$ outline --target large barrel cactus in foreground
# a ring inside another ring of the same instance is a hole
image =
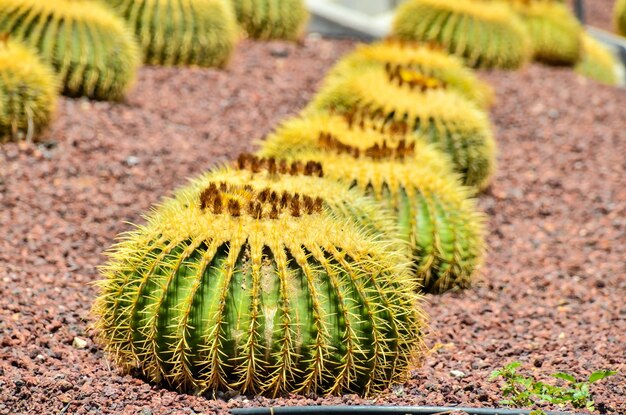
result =
[[[448,154],[454,163],[455,170],[463,176],[464,184],[481,189],[487,187],[495,170],[495,145],[488,116],[472,102],[457,93],[447,90],[444,82],[432,78],[419,76],[415,82],[404,81],[380,72],[370,70],[359,75],[327,83],[317,95],[306,111],[310,114],[321,111],[330,111],[346,116],[354,123],[359,123],[363,120],[372,121],[380,131],[399,131],[416,132]]]
[[[264,40],[277,39],[296,40],[301,34],[308,19],[308,14],[303,0],[232,0],[239,23],[251,38]]]
[[[398,8],[393,27],[393,35],[402,40],[431,42],[442,46],[450,52],[463,58],[471,66],[477,67],[513,69],[519,68],[529,60],[532,50],[525,27],[519,18],[504,4],[499,4],[481,0],[408,0]]]
[[[576,18],[566,5],[554,0],[508,0],[514,9],[521,17],[525,23],[532,41],[534,60],[556,65],[573,65],[579,60],[582,50],[582,38],[583,28]]]
[[[331,70],[328,76],[329,78],[338,77],[357,76],[361,73],[374,67],[385,67],[389,73],[395,73],[399,77],[405,76],[407,83],[418,75],[439,80],[449,88],[458,92],[481,107],[488,108],[493,101],[493,91],[491,87],[480,79],[471,69],[466,67],[460,59],[432,46],[413,42],[401,42],[387,41],[366,45],[360,45],[351,53],[342,58]]]
[[[15,42],[6,39],[0,41],[0,142],[23,139],[32,140],[48,124],[55,110],[58,91],[58,82],[51,68],[41,62],[34,52]]]
[[[42,58],[53,66],[57,72],[65,94],[72,96],[86,96],[91,98],[113,100],[121,99],[134,80],[140,61],[139,49],[132,34],[121,19],[106,7],[97,1],[78,0],[59,0],[51,1],[29,0],[0,0],[0,32],[9,32],[12,38],[19,40],[37,49]]]
[[[114,247],[101,284],[101,294],[94,307],[100,341],[113,358],[126,369],[137,367],[148,378],[183,391],[203,392],[234,389],[246,393],[273,395],[285,392],[322,393],[372,393],[404,378],[421,349],[424,326],[415,285],[406,265],[406,257],[396,249],[395,243],[378,238],[334,210],[337,195],[346,194],[340,185],[318,177],[321,171],[316,163],[278,163],[274,160],[240,159],[241,170],[220,170],[204,175],[148,216],[148,223],[129,233]]]
[[[626,0],[617,0],[615,5],[614,16],[615,25],[617,32],[623,36],[626,36]]]
[[[476,209],[471,190],[459,184],[458,177],[452,173],[445,156],[434,148],[415,138],[395,138],[369,131],[358,125],[348,128],[335,118],[314,117],[306,119],[296,119],[285,124],[267,138],[260,151],[260,155],[269,156],[281,155],[293,160],[315,160],[322,165],[326,176],[374,197],[395,214],[397,236],[409,245],[413,271],[423,290],[430,293],[441,293],[452,289],[467,288],[471,283],[482,260],[484,243],[483,216]]]
[[[162,65],[188,65],[193,64],[206,67],[221,67],[226,64],[234,48],[236,37],[236,22],[230,5],[224,0],[109,0],[108,2],[125,18],[133,29],[143,49],[144,61],[149,64]]]

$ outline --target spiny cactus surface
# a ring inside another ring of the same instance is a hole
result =
[[[390,82],[388,74],[369,70],[356,77],[351,77],[328,83],[316,96],[306,112],[310,114],[321,111],[331,111],[345,116],[354,123],[359,123],[363,120],[368,120],[378,125],[379,131],[394,131],[401,130],[418,133],[430,142],[436,144],[451,157],[456,171],[462,174],[465,184],[481,189],[487,187],[495,168],[495,145],[488,116],[474,104],[459,94],[447,90],[445,84],[438,83],[432,87],[420,85],[412,86],[406,82],[394,80]]]
[[[533,54],[535,60],[554,65],[573,65],[579,60],[582,50],[582,38],[583,28],[573,14],[566,5],[559,2],[542,0],[508,0],[514,9],[521,17],[525,23],[532,41]]]
[[[413,71],[426,77],[439,80],[460,93],[483,108],[489,107],[493,101],[493,90],[489,85],[479,79],[473,71],[465,66],[460,59],[434,46],[412,42],[385,41],[367,45],[359,45],[355,51],[342,58],[329,73],[328,78],[340,77],[357,76],[365,70],[369,70],[373,67],[386,67],[388,71],[401,72]]]
[[[230,4],[223,0],[108,0],[110,4],[125,18],[133,29],[143,49],[144,61],[149,64],[162,65],[189,65],[193,64],[206,67],[222,67],[227,63],[235,45],[236,37],[236,21]]]
[[[49,122],[55,111],[58,91],[58,82],[52,69],[40,61],[35,52],[28,49],[22,45],[11,40],[3,39],[0,43],[0,142],[9,141],[16,141],[20,139],[33,140]]]
[[[461,57],[471,66],[477,67],[515,69],[521,67],[530,59],[531,47],[526,30],[522,22],[506,5],[486,2],[481,0],[408,0],[397,9],[392,31],[395,37],[404,40],[431,42],[443,46],[451,53]]]
[[[617,69],[618,63],[610,51],[603,45],[587,34],[583,34],[583,51],[582,58],[579,63],[575,66],[575,71],[584,76],[602,83],[613,86],[618,84],[618,74]]]
[[[235,11],[239,22],[250,38],[266,40],[274,39],[297,40],[304,29],[308,18],[308,14],[303,0],[233,0]]]
[[[315,160],[322,165],[326,176],[374,197],[394,212],[399,238],[409,244],[414,272],[419,283],[425,292],[440,293],[453,289],[468,288],[483,258],[483,216],[477,211],[469,188],[460,185],[457,176],[449,171],[444,158],[438,151],[415,140],[408,143],[404,140],[384,142],[382,146],[377,143],[371,147],[363,149],[369,139],[365,137],[357,145],[353,139],[359,133],[354,131],[348,134],[340,128],[334,131],[325,129],[318,118],[307,120],[295,120],[281,127],[261,148],[260,154],[267,156],[282,155],[294,160]],[[299,141],[303,144],[294,151],[282,151],[289,143]],[[317,141],[316,149],[306,150]]]
[[[617,0],[615,6],[614,15],[615,25],[617,32],[623,36],[626,36],[626,0]]]
[[[134,81],[140,61],[139,49],[132,34],[121,19],[114,14],[110,9],[96,1],[78,0],[59,0],[51,1],[29,0],[0,0],[0,30],[10,33],[11,37],[37,49],[42,59],[54,67],[63,86],[63,93],[72,96],[85,96],[96,99],[115,100],[121,99]]]
[[[153,212],[146,224],[127,234],[113,249],[101,283],[101,294],[94,307],[100,342],[119,364],[128,369],[136,367],[148,378],[183,391],[205,392],[230,389],[273,396],[285,392],[329,394],[350,393],[372,393],[406,378],[407,371],[422,349],[424,323],[416,288],[406,264],[406,257],[349,221],[334,214],[330,204],[320,196],[325,190],[309,193],[310,187],[298,185],[297,175],[308,174],[304,182],[318,181],[318,189],[331,183],[316,177],[318,170],[310,163],[289,165],[283,171],[281,163],[244,160],[240,160],[242,170],[220,170],[204,175]]]

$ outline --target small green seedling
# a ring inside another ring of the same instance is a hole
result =
[[[552,377],[563,380],[567,383],[563,386],[554,386],[517,373],[517,369],[521,366],[521,362],[513,362],[500,369],[493,371],[489,379],[493,381],[499,378],[503,378],[505,382],[501,389],[505,399],[499,403],[510,406],[530,406],[540,403],[550,403],[562,406],[568,404],[577,409],[586,409],[590,411],[595,411],[594,403],[590,391],[590,385],[617,373],[616,371],[602,370],[593,372],[586,381],[578,381],[573,375],[561,372],[553,374]],[[545,415],[545,411],[535,410],[530,415]]]

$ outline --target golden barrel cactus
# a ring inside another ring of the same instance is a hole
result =
[[[0,40],[0,142],[9,141],[16,141],[22,139],[30,140],[34,139],[50,121],[55,111],[58,92],[58,82],[52,69],[40,61],[35,52],[18,43],[8,39]]]
[[[409,0],[398,7],[393,26],[392,35],[402,40],[429,42],[440,45],[451,53],[465,59],[467,64],[474,67],[516,69],[527,63],[531,56],[532,50],[527,31],[522,22],[507,5],[481,0]]]
[[[72,96],[85,96],[96,99],[111,100],[118,100],[122,98],[135,80],[137,70],[141,62],[138,47],[133,35],[122,20],[109,8],[97,1],[79,0],[59,0],[51,1],[29,0],[0,0],[0,31],[9,32],[13,39],[21,41],[37,50],[43,60],[51,65],[55,70],[63,87],[63,93]]]
[[[277,39],[292,40],[297,40],[300,36],[305,28],[309,16],[303,0],[232,0],[239,23],[250,38],[265,40]]]
[[[594,39],[589,34],[584,34],[582,39],[583,41],[583,52],[581,60],[575,65],[575,71],[584,76],[604,84],[613,86],[619,84],[619,78],[617,69],[619,64],[611,52],[603,45]]]
[[[205,67],[223,67],[228,61],[234,49],[237,34],[235,18],[230,4],[225,0],[109,0],[108,2],[119,14],[123,16],[134,30],[143,50],[144,60],[147,64],[162,65],[197,65]]]
[[[318,163],[285,163],[242,156],[238,169],[220,169],[203,175],[151,213],[146,224],[125,235],[112,251],[101,282],[101,293],[94,306],[100,342],[118,364],[127,369],[136,367],[149,379],[183,391],[205,392],[226,389],[273,396],[285,392],[328,394],[350,393],[370,394],[406,378],[408,370],[421,353],[424,322],[415,285],[402,252],[397,250],[394,242],[378,238],[338,212],[334,207],[341,195],[347,195],[358,206],[361,202],[338,184],[319,177],[321,173]]]

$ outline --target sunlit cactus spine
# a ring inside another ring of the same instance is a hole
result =
[[[436,145],[451,157],[456,171],[462,175],[464,184],[482,189],[488,186],[495,169],[495,158],[496,148],[488,115],[473,103],[457,93],[448,90],[446,84],[436,79],[419,75],[414,81],[409,70],[406,78],[377,71],[370,70],[358,76],[328,82],[316,96],[306,110],[307,114],[328,111],[343,115],[355,123],[359,123],[363,120],[377,124],[380,131],[394,131],[401,130],[418,133],[428,141]]]
[[[142,47],[145,63],[157,65],[189,65],[193,64],[206,67],[222,67],[228,62],[236,42],[236,23],[231,5],[224,0],[109,0],[109,4],[121,15],[125,18],[134,31]]]
[[[296,40],[301,36],[309,17],[308,13],[303,0],[233,0],[234,7],[238,21],[249,37],[256,39],[267,40],[275,39]]]
[[[317,163],[286,163],[242,157],[238,169],[222,169],[203,175],[148,215],[148,223],[124,235],[121,242],[109,252],[110,262],[105,266],[100,295],[94,306],[99,343],[126,370],[137,368],[148,379],[182,391],[199,393],[230,390],[273,396],[286,392],[328,394],[353,393],[370,394],[406,379],[407,373],[421,353],[424,322],[414,281],[408,269],[406,257],[391,242],[377,238],[334,210],[333,204],[320,196],[333,190],[345,195],[340,185],[318,177],[322,173]]]
[[[485,109],[493,103],[493,89],[483,81],[457,57],[449,54],[440,48],[430,45],[413,42],[386,41],[365,45],[359,45],[356,50],[342,58],[331,70],[328,75],[329,80],[335,77],[357,76],[364,71],[376,67],[384,67],[394,71],[408,70],[417,72],[431,78],[440,80],[459,93]]]
[[[460,185],[458,176],[452,173],[445,156],[434,148],[414,138],[395,138],[388,135],[384,138],[358,125],[349,127],[335,118],[326,120],[322,116],[303,119],[295,119],[284,124],[262,144],[259,154],[265,156],[284,156],[291,160],[313,160],[321,163],[326,177],[336,180],[375,198],[394,212],[395,216],[397,236],[408,243],[412,259],[414,274],[422,290],[431,293],[440,293],[455,289],[462,289],[470,286],[482,262],[484,247],[484,216],[476,209],[472,189]]]
[[[533,55],[535,60],[554,65],[574,65],[580,58],[582,50],[582,39],[583,27],[566,5],[556,1],[544,0],[508,0],[514,9],[521,17],[525,23],[532,41]]]
[[[626,36],[626,0],[617,0],[615,6],[614,13],[614,17],[615,25],[617,32],[623,36]]]
[[[613,86],[619,84],[619,77],[617,68],[619,64],[611,52],[603,45],[587,34],[583,34],[583,52],[582,57],[575,67],[576,72],[584,76],[604,84]]]
[[[118,100],[122,98],[134,81],[140,61],[139,49],[133,35],[122,20],[109,8],[97,1],[77,0],[59,0],[51,1],[29,0],[0,0],[0,30],[11,34],[12,38],[21,41],[37,50],[42,58],[54,68],[62,85],[63,93],[72,96],[85,96],[96,99],[111,100]]]
[[[34,140],[50,121],[55,111],[58,92],[58,82],[52,69],[40,61],[35,52],[9,39],[5,34],[0,41],[0,142],[21,140],[19,139]]]
[[[451,53],[465,59],[467,64],[474,67],[516,69],[524,65],[530,59],[532,50],[526,29],[521,21],[507,5],[481,0],[409,0],[398,7],[392,30],[392,35],[401,40],[431,42],[442,46]]]

